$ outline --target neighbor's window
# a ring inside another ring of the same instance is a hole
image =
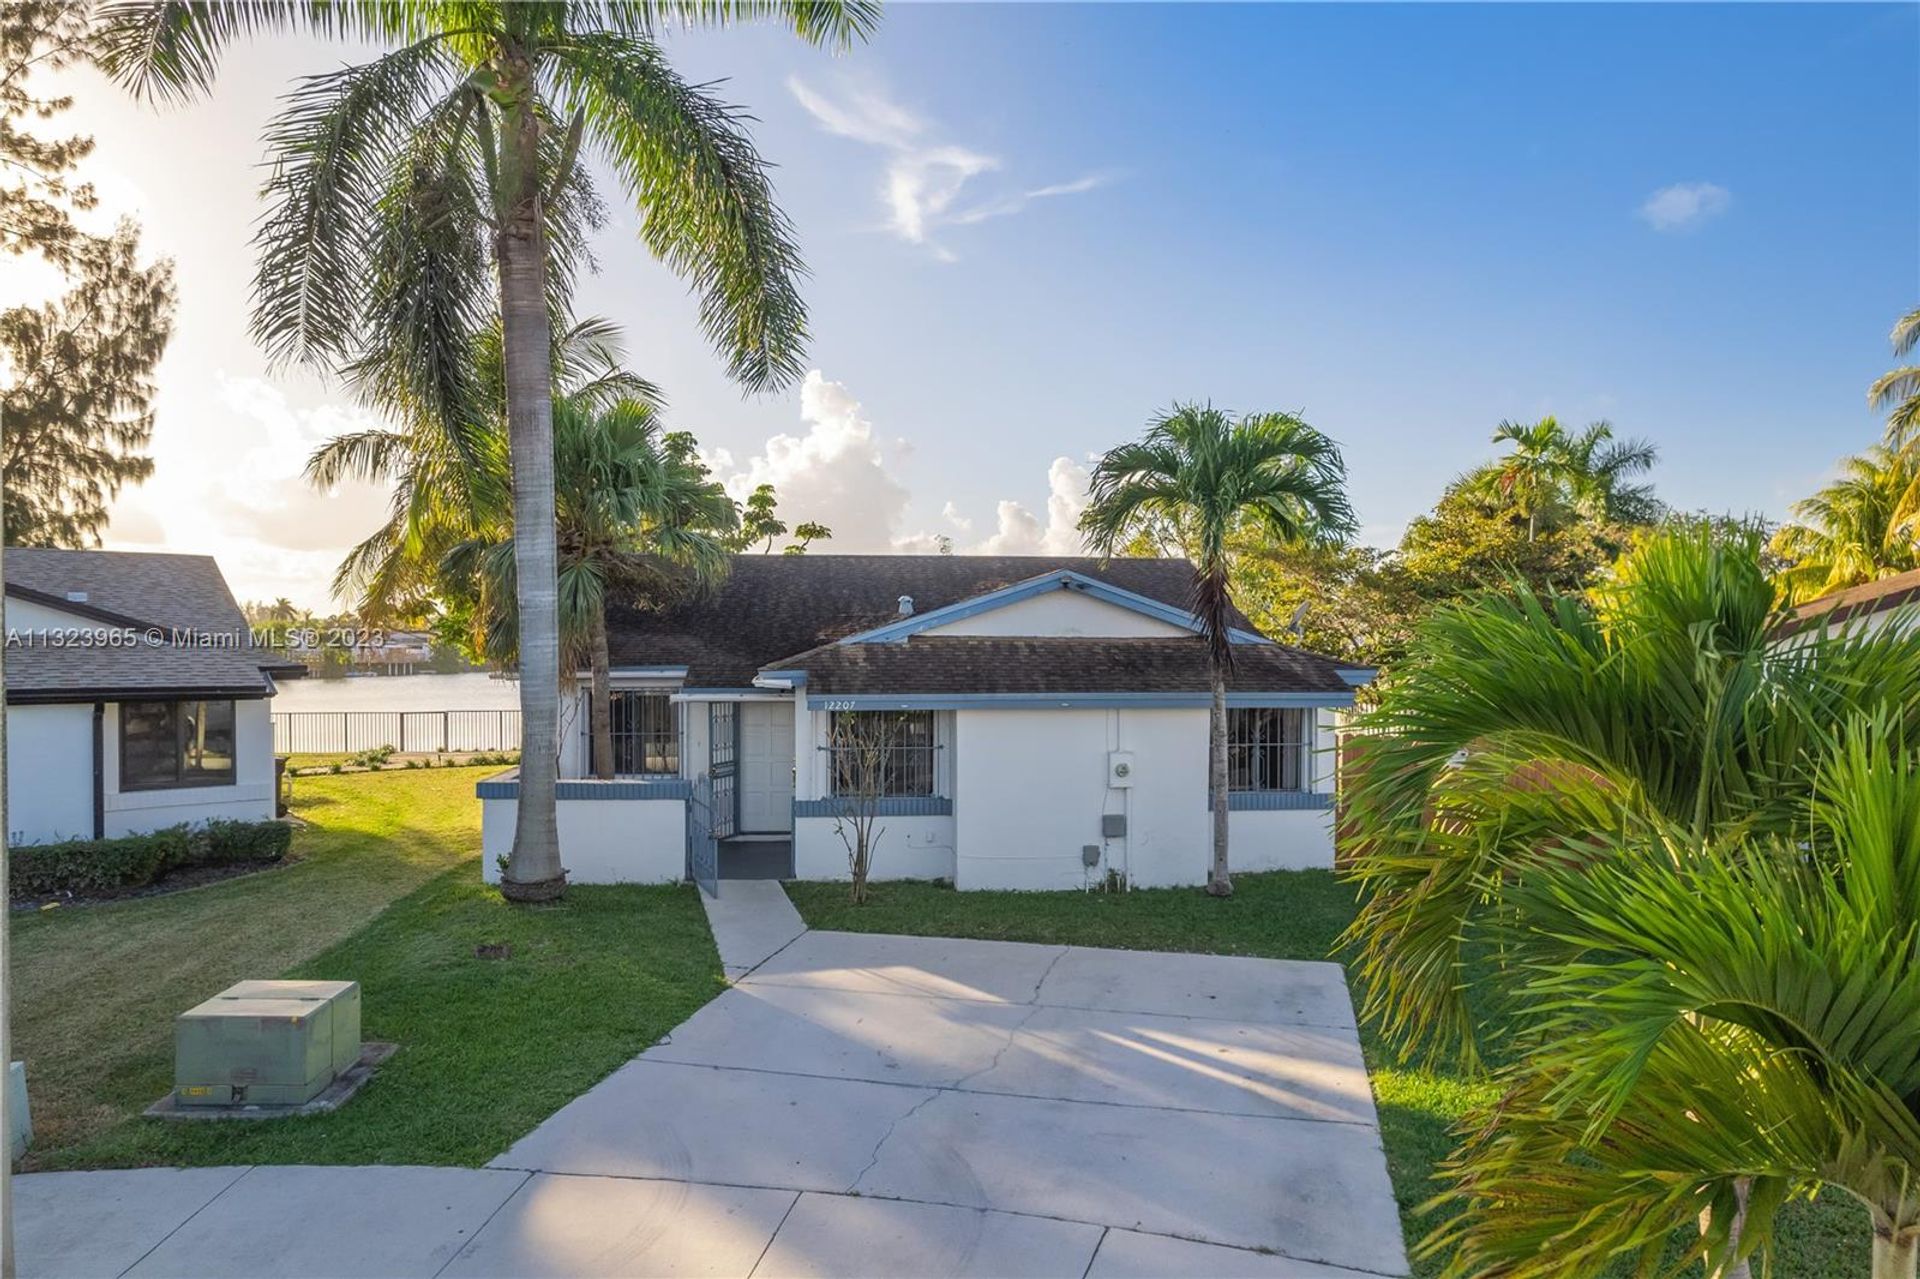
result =
[[[611,694],[610,715],[615,774],[621,776],[678,776],[681,771],[676,709],[667,692],[620,690]],[[589,715],[587,735],[590,756],[592,752],[591,719]]]
[[[830,731],[831,786],[834,797],[862,794],[862,778],[871,766],[876,793],[885,797],[930,796],[934,795],[934,713],[930,711],[833,712]]]
[[[1251,707],[1228,710],[1228,783],[1231,791],[1299,791],[1308,789],[1311,711],[1300,708]]]
[[[219,701],[129,702],[120,705],[120,790],[127,791],[176,787],[231,785],[235,779],[235,706],[231,700]]]

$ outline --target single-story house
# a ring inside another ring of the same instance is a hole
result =
[[[276,796],[269,701],[276,677],[299,672],[267,649],[254,650],[247,622],[210,556],[7,547],[3,557],[5,598],[6,830],[11,843],[32,843],[119,836],[216,818],[255,820],[274,817]]]
[[[1878,631],[1899,617],[1911,624],[1920,617],[1920,569],[1889,576],[1822,596],[1795,607],[1789,620],[1781,629],[1784,638],[1823,628],[1835,632]]]
[[[1210,665],[1189,601],[1192,567],[1182,559],[812,555],[739,555],[721,586],[659,610],[614,605],[609,612],[615,781],[594,780],[587,685],[563,700],[558,811],[563,864],[576,882],[707,880],[714,867],[700,852],[708,835],[717,841],[718,874],[834,879],[850,873],[839,826],[851,810],[846,755],[864,716],[895,716],[872,877],[941,878],[966,888],[1061,889],[1119,879],[1136,887],[1204,883],[1212,845],[1208,775]],[[1236,614],[1229,699],[1231,865],[1242,871],[1331,866],[1335,718],[1374,672],[1272,640]],[[511,845],[519,785],[512,772],[482,782],[484,873],[492,880]]]

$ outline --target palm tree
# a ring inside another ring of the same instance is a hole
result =
[[[618,586],[629,596],[660,598],[691,585],[707,586],[725,574],[729,561],[728,539],[737,524],[737,511],[720,484],[709,479],[694,457],[663,440],[653,404],[629,398],[599,407],[590,399],[555,400],[555,460],[560,632],[568,672],[588,666],[591,682],[590,713],[595,771],[602,779],[615,776],[606,605],[609,589]],[[443,582],[478,601],[483,650],[497,662],[515,661],[519,631],[514,613],[514,529],[505,509],[477,514],[471,534],[449,548],[437,568]]]
[[[1920,490],[1920,451],[1877,445],[1843,462],[1841,477],[1791,507],[1794,521],[1781,526],[1773,538],[1772,549],[1790,562],[1781,577],[1794,601],[1802,601],[1895,573],[1920,568],[1920,554],[1914,497]]]
[[[1920,366],[1910,364],[1893,369],[1876,380],[1867,392],[1870,408],[1888,413],[1887,443],[1903,449],[1920,440]],[[1920,343],[1920,308],[1901,316],[1890,334],[1890,341],[1895,358],[1907,357]]]
[[[667,26],[776,15],[809,42],[841,47],[866,34],[878,16],[869,0],[796,0],[740,6],[687,3],[390,3],[185,5],[168,0],[115,0],[101,8],[98,60],[113,76],[143,98],[186,98],[208,89],[225,46],[260,30],[299,28],[398,46],[370,62],[301,80],[270,130],[272,210],[260,229],[254,331],[271,355],[354,369],[369,398],[456,424],[479,421],[469,339],[489,312],[501,318],[512,469],[523,721],[520,797],[514,845],[500,888],[512,900],[544,900],[564,890],[554,806],[559,680],[549,337],[600,211],[581,154],[597,152],[641,211],[641,241],[700,294],[702,324],[738,381],[751,390],[782,386],[799,374],[806,331],[798,252],[739,112],[674,74],[655,38]]]
[[[1349,537],[1356,524],[1345,492],[1345,466],[1335,442],[1295,416],[1282,413],[1248,414],[1237,418],[1210,405],[1180,404],[1152,420],[1143,438],[1108,451],[1096,465],[1090,483],[1090,499],[1078,525],[1099,555],[1110,555],[1133,539],[1175,528],[1194,565],[1192,608],[1211,658],[1211,792],[1213,807],[1213,849],[1207,891],[1216,896],[1229,895],[1226,688],[1232,662],[1229,536],[1251,525],[1282,542],[1336,542]]]
[[[1656,445],[1640,439],[1616,439],[1610,422],[1596,421],[1577,434],[1565,437],[1561,449],[1561,471],[1573,508],[1585,518],[1598,522],[1636,525],[1653,523],[1660,508],[1649,485],[1629,483],[1630,478],[1650,472],[1659,457]]]
[[[1528,542],[1536,541],[1543,519],[1567,511],[1594,522],[1641,524],[1652,522],[1659,509],[1649,486],[1627,482],[1651,469],[1658,458],[1657,447],[1642,439],[1617,440],[1610,422],[1595,422],[1573,436],[1551,415],[1531,424],[1502,421],[1492,434],[1492,441],[1514,446],[1505,457],[1471,473],[1462,483],[1468,492],[1526,515]]]
[[[1495,864],[1513,879],[1505,899],[1519,925],[1503,939],[1513,969],[1537,974],[1518,990],[1532,1030],[1503,1076],[1501,1111],[1448,1167],[1462,1211],[1426,1247],[1452,1251],[1449,1275],[1580,1276],[1604,1272],[1618,1258],[1655,1254],[1675,1231],[1705,1213],[1707,1273],[1726,1274],[1769,1246],[1779,1203],[1829,1186],[1860,1200],[1872,1218],[1874,1279],[1914,1279],[1920,1248],[1920,890],[1920,771],[1906,730],[1858,713],[1813,746],[1811,789],[1795,796],[1800,816],[1791,834],[1709,838],[1654,813],[1598,838],[1570,841],[1556,858],[1504,857]]]
[[[1480,1015],[1530,1008],[1515,987],[1526,967],[1512,956],[1491,982],[1472,969],[1470,956],[1511,946],[1513,930],[1532,928],[1528,875],[1542,868],[1578,872],[1596,864],[1584,842],[1660,829],[1704,847],[1735,839],[1791,839],[1803,830],[1824,744],[1837,724],[1856,711],[1885,713],[1908,753],[1920,747],[1920,648],[1891,629],[1870,634],[1813,633],[1780,643],[1782,611],[1764,567],[1758,536],[1697,527],[1667,529],[1643,542],[1590,597],[1540,597],[1524,586],[1435,611],[1421,626],[1407,658],[1381,685],[1377,707],[1358,720],[1366,747],[1348,762],[1344,822],[1363,905],[1348,934],[1366,990],[1363,1014],[1406,1050],[1436,1048],[1478,1061]],[[1733,1178],[1714,1182],[1719,1232],[1742,1198],[1752,1210],[1751,1183]]]

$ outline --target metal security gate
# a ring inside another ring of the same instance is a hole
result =
[[[688,860],[688,874],[707,896],[718,898],[718,841],[714,826],[714,788],[710,776],[703,775],[694,781],[686,808]]]
[[[735,702],[709,702],[709,775],[712,785],[713,830],[717,839],[729,838],[735,834],[737,809],[736,784],[738,741],[738,728]]]

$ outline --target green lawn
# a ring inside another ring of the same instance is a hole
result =
[[[813,928],[1299,959],[1336,959],[1335,942],[1354,914],[1354,893],[1326,871],[1236,876],[1234,897],[1219,901],[1185,889],[1105,893],[958,892],[946,886],[914,882],[876,883],[865,906],[850,905],[844,884],[795,883],[787,888],[804,919]],[[1390,1170],[1410,1247],[1434,1224],[1416,1209],[1438,1189],[1433,1170],[1454,1148],[1453,1129],[1474,1105],[1494,1099],[1488,1084],[1447,1068],[1403,1060],[1368,1030],[1361,1037],[1376,1098]],[[1836,1194],[1788,1209],[1774,1274],[1782,1279],[1851,1279],[1869,1268],[1869,1237],[1866,1213],[1850,1200]],[[1416,1263],[1418,1275],[1438,1274],[1438,1263]]]
[[[294,812],[312,825],[296,832],[292,865],[173,896],[15,917],[15,1032],[28,1068],[36,1132],[28,1168],[264,1162],[386,1162],[480,1164],[722,990],[719,962],[693,888],[577,887],[557,907],[510,908],[479,882],[477,779],[495,768],[383,772],[297,779]],[[262,1124],[177,1124],[138,1116],[171,1085],[171,1016],[239,979],[261,976],[350,979],[362,982],[364,1035],[402,1046],[364,1091],[337,1114]],[[480,960],[476,945],[509,942],[511,959]]]

